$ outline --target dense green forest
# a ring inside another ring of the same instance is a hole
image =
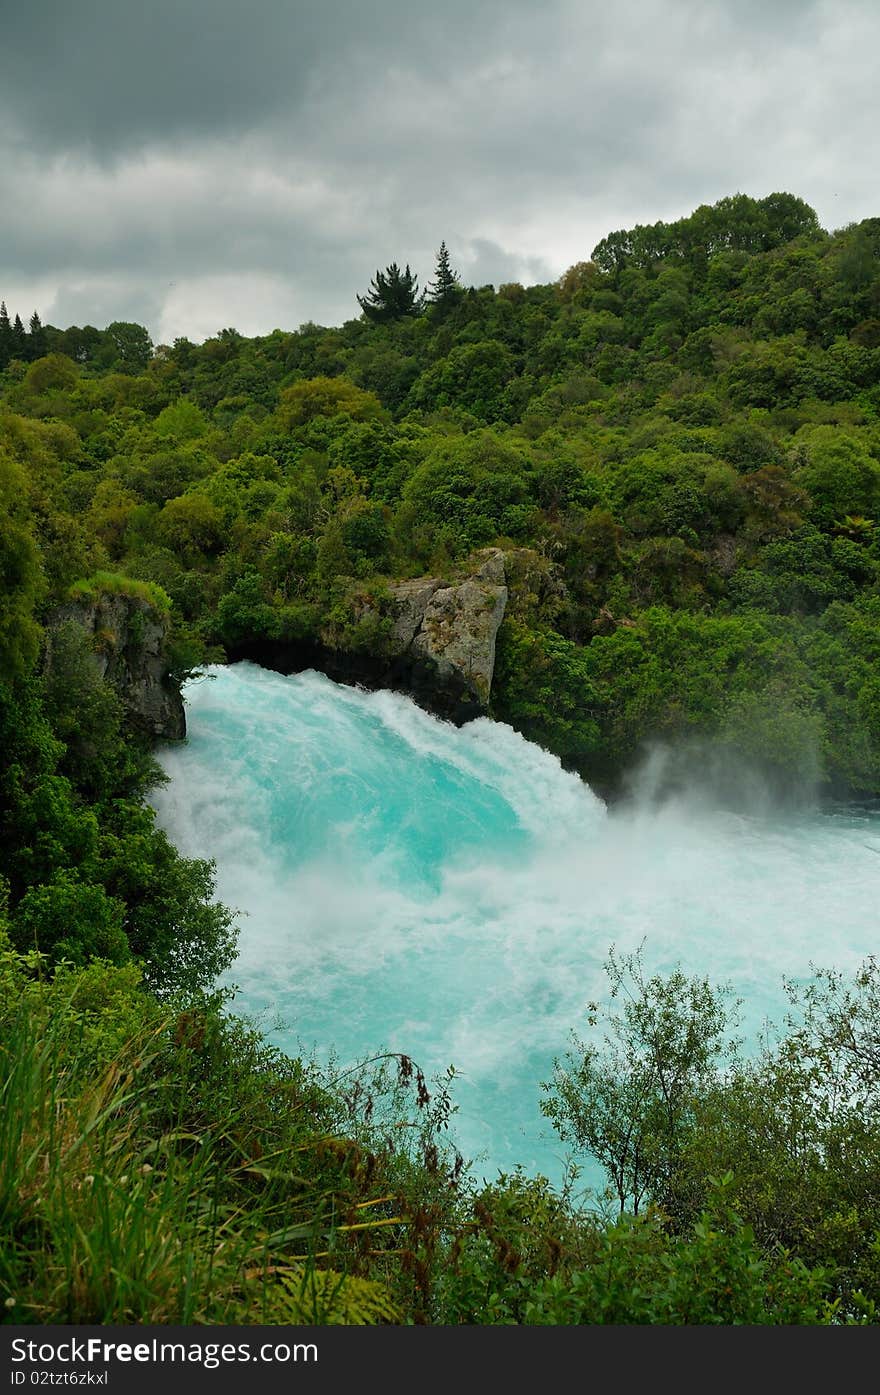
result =
[[[452,573],[487,544],[507,550],[510,599],[501,631],[490,709],[606,792],[618,791],[649,742],[703,743],[759,768],[785,792],[873,800],[880,788],[880,218],[829,234],[802,200],[779,193],[758,201],[738,194],[677,222],[612,233],[553,285],[464,287],[443,244],[425,294],[407,265],[378,270],[352,321],[247,339],[229,327],[201,344],[154,345],[139,324],[60,329],[0,312],[0,1089],[0,1300],[12,1321],[521,1322],[874,1322],[880,1298],[880,986],[872,961],[852,983],[821,973],[796,1001],[791,1029],[756,1062],[730,1054],[725,996],[705,982],[645,978],[638,960],[608,965],[627,1005],[545,1082],[545,1110],[564,1138],[607,1170],[610,1214],[519,1173],[478,1191],[448,1141],[450,1098],[403,1056],[335,1076],[276,1054],[229,1012],[216,979],[235,959],[234,917],[213,899],[212,866],[181,857],[156,825],[148,796],[160,776],[149,746],[71,628],[45,644],[52,612],[73,595],[135,595],[170,627],[170,664],[176,678],[260,642],[380,654],[385,638],[377,604],[392,579]]]

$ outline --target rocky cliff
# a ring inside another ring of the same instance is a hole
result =
[[[475,571],[453,583],[435,578],[422,578],[392,585],[390,604],[393,620],[390,644],[392,671],[396,686],[407,687],[420,702],[442,715],[463,721],[487,711],[495,663],[495,641],[508,599],[503,552],[499,549],[488,549],[477,555]]]
[[[184,706],[179,686],[169,675],[167,653],[168,619],[147,600],[139,595],[122,592],[102,592],[70,601],[55,610],[48,622],[47,662],[51,664],[51,637],[54,628],[73,622],[82,627],[88,636],[98,673],[118,691],[130,723],[151,739],[182,740],[186,734]]]
[[[229,661],[248,659],[287,674],[314,667],[335,680],[407,692],[426,710],[460,724],[487,712],[494,670],[496,637],[508,600],[504,551],[491,547],[476,554],[453,575],[424,577],[390,583],[382,594],[369,593],[360,598],[351,619],[357,623],[347,632],[326,630],[320,642],[253,641],[241,643],[227,651]],[[364,640],[357,631],[357,624],[367,622],[368,639]]]

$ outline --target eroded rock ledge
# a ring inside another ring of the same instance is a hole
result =
[[[406,686],[425,705],[461,719],[484,712],[488,707],[495,662],[495,642],[508,599],[503,552],[495,548],[480,555],[479,564],[473,574],[454,584],[445,584],[441,579],[427,578],[397,584],[390,589],[396,614],[392,632],[393,662]]]
[[[368,648],[346,647],[345,643],[293,644],[264,642],[242,644],[229,651],[228,660],[249,659],[288,674],[313,667],[337,680],[407,692],[425,709],[460,724],[487,712],[495,663],[495,641],[508,602],[504,551],[495,547],[476,553],[465,572],[457,577],[424,577],[392,583],[382,597],[372,597],[365,603],[361,617],[371,615],[382,623],[380,641]]]

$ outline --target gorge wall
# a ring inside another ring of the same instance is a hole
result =
[[[127,719],[131,725],[151,740],[182,740],[186,734],[185,710],[179,684],[169,673],[168,644],[169,618],[141,595],[125,592],[102,591],[68,601],[53,612],[47,623],[46,664],[51,667],[54,635],[64,625],[74,624],[85,631],[98,673],[119,694]]]

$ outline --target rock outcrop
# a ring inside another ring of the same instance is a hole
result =
[[[393,620],[391,656],[395,685],[407,687],[420,702],[442,715],[461,721],[487,711],[494,669],[496,636],[504,615],[508,594],[505,577],[504,554],[500,549],[488,549],[477,555],[478,569],[460,581],[451,584],[435,578],[422,578],[394,585],[391,589]]]
[[[360,597],[352,617],[355,622],[372,621],[366,641],[356,630],[325,631],[319,640],[289,641],[244,641],[226,650],[229,661],[249,660],[288,674],[313,667],[337,681],[406,692],[429,712],[460,724],[487,712],[494,670],[496,637],[508,600],[504,550],[491,547],[478,553],[454,575],[423,577],[391,583],[383,592]]]
[[[142,596],[123,592],[101,592],[95,595],[72,600],[54,610],[48,624],[47,663],[51,664],[53,629],[72,622],[82,627],[88,637],[98,672],[119,694],[127,717],[133,726],[152,739],[181,740],[186,736],[185,712],[179,685],[169,676],[167,655],[168,623],[166,617]]]

